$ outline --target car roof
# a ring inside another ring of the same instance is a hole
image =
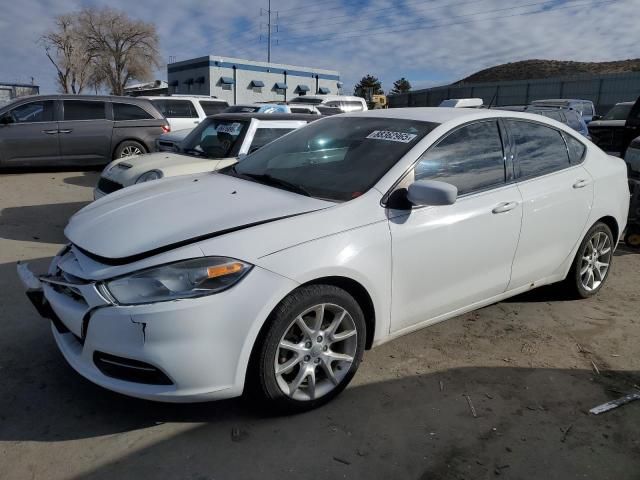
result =
[[[32,99],[51,100],[86,100],[109,101],[143,102],[147,101],[146,97],[121,96],[99,95],[90,95],[68,94],[47,94],[43,95],[38,95],[22,96],[11,100],[12,102]]]
[[[159,96],[142,96],[138,97],[150,100],[194,100],[203,101],[201,100],[219,102],[223,103],[227,103],[224,99],[217,98],[206,96],[200,96],[178,95],[161,95]]]
[[[310,99],[336,100],[360,101],[364,101],[364,99],[360,97],[354,96],[339,95],[323,94],[319,94],[315,95],[307,95],[300,97],[295,98]]]
[[[290,120],[288,121],[303,120],[308,121],[317,120],[320,116],[311,114],[300,114],[278,113],[248,112],[239,112],[237,113],[221,113],[210,116],[209,118],[212,118],[226,120],[245,120],[254,118],[260,120]]]
[[[469,121],[487,118],[499,118],[503,117],[518,118],[540,122],[542,117],[547,121],[549,120],[536,114],[506,110],[490,109],[462,108],[438,107],[411,107],[407,108],[378,109],[339,115],[338,116],[385,118],[405,119],[409,120],[424,121],[443,124],[450,122],[460,123],[467,120]]]

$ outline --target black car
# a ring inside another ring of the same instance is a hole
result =
[[[620,156],[624,155],[632,140],[640,134],[640,97],[634,102],[624,102],[616,104],[609,112],[600,119],[596,119],[589,124],[588,128],[593,141],[597,145],[608,153]]]
[[[65,95],[45,95],[20,98],[0,107],[0,167],[30,166],[103,165],[117,158],[149,152],[153,150],[155,138],[170,130],[168,122],[148,100],[130,97]]]

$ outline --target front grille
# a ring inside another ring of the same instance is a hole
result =
[[[98,351],[94,351],[93,360],[98,369],[105,375],[114,378],[130,382],[155,385],[172,385],[173,383],[168,376],[157,368],[150,364],[140,361],[117,356]]]
[[[121,184],[103,177],[100,177],[98,184],[98,189],[104,193],[108,194],[123,188]]]

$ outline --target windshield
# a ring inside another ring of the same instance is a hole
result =
[[[246,121],[234,120],[227,120],[208,118],[200,123],[181,143],[181,151],[186,154],[205,157],[215,159],[236,156],[243,136],[248,124]]]
[[[311,196],[334,201],[348,201],[361,195],[371,188],[384,174],[422,138],[438,125],[434,123],[390,118],[342,117],[330,117],[299,129],[263,147],[223,173],[234,175]]]
[[[628,117],[632,107],[632,104],[618,104],[613,107],[601,120],[626,120]]]
[[[304,96],[300,96],[290,100],[289,103],[295,103],[310,104],[314,105],[321,104],[324,100],[320,98],[311,98]]]

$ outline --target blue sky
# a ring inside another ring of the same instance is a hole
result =
[[[278,28],[272,49],[272,62],[339,70],[348,91],[364,74],[371,73],[381,78],[385,90],[390,89],[394,80],[404,75],[416,88],[449,83],[476,71],[496,64],[532,58],[587,61],[602,61],[638,57],[638,16],[640,0],[325,0],[272,0],[272,10],[278,11]],[[171,0],[164,2],[145,0],[0,0],[0,81],[29,82],[32,76],[45,93],[55,91],[55,72],[37,43],[38,37],[50,27],[55,15],[71,12],[88,5],[107,5],[124,10],[133,16],[156,24],[160,36],[162,57],[165,62],[171,57],[181,60],[210,54],[266,61],[266,0]],[[166,79],[165,69],[157,72],[157,78]]]

